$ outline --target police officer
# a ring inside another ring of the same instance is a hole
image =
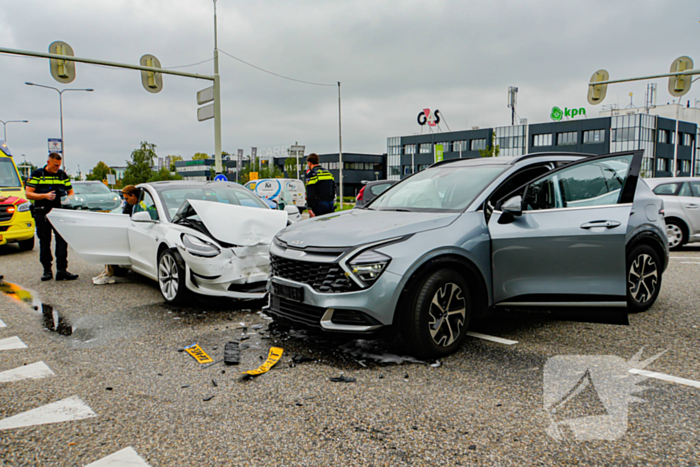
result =
[[[319,165],[319,158],[317,154],[313,153],[307,157],[308,170],[307,175],[307,201],[310,217],[334,212],[335,182],[332,174],[328,171]]]
[[[76,280],[78,276],[67,271],[67,244],[60,234],[55,230],[46,216],[52,209],[61,207],[61,197],[73,195],[74,193],[69,177],[64,171],[60,169],[62,156],[58,153],[50,153],[45,167],[35,170],[26,184],[26,194],[28,199],[34,200],[33,213],[35,218],[37,234],[40,242],[40,260],[44,270],[41,280],[46,281],[53,279],[52,266],[53,258],[51,252],[52,230],[55,236],[56,244],[55,251],[57,267],[56,281]]]

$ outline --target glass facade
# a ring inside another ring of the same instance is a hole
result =
[[[525,152],[525,133],[526,129],[525,125],[516,125],[518,126],[499,127],[494,129],[496,137],[495,142],[499,147],[499,155],[504,156],[514,156],[523,155]]]
[[[470,149],[473,150],[482,150],[486,149],[486,140],[485,138],[483,139],[474,139],[470,141],[471,145]]]
[[[400,179],[401,173],[400,167],[401,165],[401,137],[391,137],[387,139],[387,179],[394,180]]]
[[[533,135],[533,145],[534,147],[543,146],[551,146],[552,144],[552,134],[535,134],[537,135]]]
[[[590,130],[583,132],[583,143],[585,144],[596,143],[600,143],[605,141],[605,130]]]
[[[577,132],[565,132],[557,133],[557,145],[559,146],[572,145],[576,145],[577,141]]]
[[[629,115],[615,116],[611,117],[611,131],[610,152],[616,152],[634,150],[640,149],[644,151],[640,175],[645,178],[652,177],[654,173],[654,160],[655,142],[656,116],[641,114]]]

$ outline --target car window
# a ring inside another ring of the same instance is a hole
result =
[[[138,212],[143,211],[148,212],[152,220],[158,220],[159,218],[156,206],[150,194],[146,190],[142,190],[142,196],[140,201],[134,206],[133,210],[132,215]]]
[[[546,173],[554,168],[554,164],[550,162],[542,164],[539,164],[522,169],[511,176],[507,180],[500,184],[498,188],[492,193],[489,199],[493,205],[500,201],[504,201],[504,197],[508,196],[515,190]]]
[[[101,183],[77,183],[72,185],[74,189],[75,194],[83,194],[81,195],[90,194],[110,194],[111,192],[108,187]]]
[[[0,158],[0,187],[18,187],[22,186],[14,166],[12,159],[4,157]]]
[[[228,184],[219,181],[218,183],[199,186],[180,186],[159,190],[160,197],[168,212],[168,216],[171,218],[176,214],[186,200],[202,200],[259,208],[267,208],[267,205],[253,192],[240,187],[240,185]]]
[[[668,183],[657,186],[653,190],[653,192],[658,195],[675,195],[677,191],[680,184],[678,183]]]
[[[700,197],[700,182],[691,182],[689,183],[691,190],[692,196],[695,197]]]
[[[376,196],[380,195],[382,193],[388,189],[392,184],[388,183],[384,184],[378,184],[370,186],[370,190],[373,195]]]
[[[677,196],[681,196],[688,197],[692,196],[690,187],[688,183],[682,183],[679,191]]]
[[[583,207],[609,205],[618,203],[622,192],[622,188],[626,179],[633,156],[629,155],[587,162],[562,170],[535,182],[526,189],[524,200],[524,209],[528,211],[546,209]]]

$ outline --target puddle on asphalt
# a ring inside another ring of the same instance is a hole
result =
[[[52,306],[41,302],[29,291],[15,284],[4,281],[0,281],[0,292],[13,299],[23,303],[29,306],[42,314],[44,327],[48,330],[64,336],[72,336],[74,329],[65,317],[61,316],[57,310]]]

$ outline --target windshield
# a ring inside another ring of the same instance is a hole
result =
[[[72,185],[74,190],[75,194],[79,195],[102,194],[112,194],[108,187],[101,183],[92,183],[84,184],[76,183]]]
[[[443,166],[425,170],[407,179],[381,195],[372,203],[368,209],[409,211],[462,211],[472,202],[477,195],[499,175],[510,166],[501,165],[499,166],[481,166],[455,167]]]
[[[165,188],[159,191],[160,196],[167,210],[169,218],[173,217],[183,205],[186,200],[203,200],[243,206],[268,209],[267,205],[255,195],[242,187],[234,188],[236,187],[220,182],[213,184],[208,184],[204,186],[182,186],[170,188]]]
[[[11,158],[2,157],[0,160],[0,187],[20,187],[22,186],[13,162]]]

